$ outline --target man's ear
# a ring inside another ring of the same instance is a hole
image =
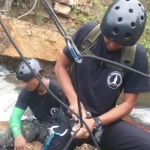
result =
[[[41,73],[36,74],[38,75],[41,80],[42,78],[42,77]]]

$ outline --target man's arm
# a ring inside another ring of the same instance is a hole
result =
[[[11,115],[9,125],[11,130],[13,134],[14,139],[17,135],[21,134],[21,129],[22,125],[21,118],[23,115],[25,111],[25,110],[15,107],[14,107],[13,111]]]
[[[26,110],[21,109],[17,107],[14,107],[12,114],[10,118],[10,123],[9,121],[10,128],[13,134],[14,140],[14,150],[20,150],[18,149],[26,150],[26,141],[22,135],[21,129],[22,127],[22,123],[21,118],[23,115],[25,111]]]
[[[67,69],[69,66],[71,62],[70,61],[64,54],[62,54],[56,64],[55,69],[56,76],[58,80],[61,85],[62,89],[66,95],[70,103],[73,101],[76,101],[77,100],[77,96],[75,91],[71,82],[71,80],[68,74]]]
[[[101,119],[103,125],[106,125],[116,121],[122,118],[130,113],[134,107],[137,100],[138,94],[139,93],[129,93],[131,94],[128,93],[124,94],[122,103],[112,109],[106,113],[98,117]],[[89,137],[89,134],[86,128],[84,126],[83,129],[82,127],[78,133],[77,132],[76,138],[85,138]],[[84,121],[87,123],[91,131],[93,131],[95,123],[94,119],[85,119]],[[74,131],[76,131],[78,128],[75,127],[73,130]]]
[[[112,109],[106,113],[98,117],[101,119],[101,120],[104,126],[105,125],[106,125],[118,120],[122,118],[130,113],[134,107],[138,97],[138,93],[125,93],[123,97],[123,99],[122,103]]]
[[[77,99],[77,95],[74,89],[70,78],[67,70],[71,62],[65,55],[63,52],[56,64],[55,69],[56,76],[61,86],[63,91],[67,97],[70,104],[70,108],[73,109],[77,114],[78,112]],[[83,111],[83,118],[85,115],[85,110],[81,102],[82,113]],[[77,118],[73,115],[71,116],[75,118],[76,121]]]

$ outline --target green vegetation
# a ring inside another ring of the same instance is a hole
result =
[[[27,10],[27,7],[25,3],[21,0],[17,0],[16,2],[17,6],[21,6],[23,9]]]
[[[11,8],[8,14],[10,17],[16,18],[17,16],[17,9],[15,8]]]
[[[33,23],[37,25],[44,25],[45,23],[45,19],[42,12],[40,11],[36,11],[35,13],[35,17],[33,19]]]
[[[93,9],[99,9],[100,4],[99,1],[100,0],[93,0]]]
[[[149,58],[149,63],[150,61],[150,13],[148,10],[147,12],[147,20],[146,24],[145,29],[139,41],[140,44],[144,47],[145,47],[146,51],[147,49],[147,54]]]
[[[4,0],[0,0],[0,9],[3,5],[4,7]]]
[[[107,8],[108,7],[102,7],[99,2],[99,0],[92,0],[94,1],[88,0],[88,3],[92,3],[91,7],[90,5],[88,9],[88,11],[83,5],[83,7],[82,9],[80,5],[79,7],[77,3],[77,5],[73,5],[71,9],[72,9],[71,11],[71,15],[69,16],[71,16],[76,19],[75,20],[73,23],[75,26],[75,28],[77,28],[81,26],[83,24],[87,22],[95,22],[99,23],[103,15]],[[102,13],[99,13],[100,12]]]

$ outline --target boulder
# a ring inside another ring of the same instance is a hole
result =
[[[74,0],[54,0],[54,2],[57,2],[65,4],[71,6],[74,4]]]
[[[34,25],[27,22],[8,17],[2,16],[0,16],[0,18],[8,31],[8,32],[19,49],[24,56],[29,58],[31,57],[47,61],[56,62],[60,55],[64,46],[66,44],[64,39],[58,31],[53,29]],[[19,58],[20,56],[6,35],[2,27],[0,25],[0,56],[9,56],[13,58]]]
[[[71,10],[71,8],[67,5],[56,2],[55,1],[54,7],[54,11],[57,13],[62,15],[66,17],[69,17]]]

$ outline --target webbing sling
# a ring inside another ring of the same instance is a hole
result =
[[[96,25],[86,36],[81,43],[79,50],[82,53],[80,54],[95,55],[90,51],[90,47],[91,49],[97,41],[99,36],[100,36],[101,32],[100,28],[100,24]],[[120,63],[129,67],[132,67],[134,63],[135,54],[136,50],[136,44],[132,46],[127,46],[122,50],[121,61]],[[104,62],[100,62],[98,63],[102,66],[103,65],[114,69],[119,71],[122,75],[122,77],[124,77],[125,71],[124,72],[123,68],[117,66],[110,63]],[[71,73],[73,66],[74,62],[73,64],[72,62],[69,68],[69,73]]]
[[[37,140],[40,134],[40,130],[39,125],[38,127],[39,121],[37,119],[33,119],[33,121],[32,121],[34,125],[35,133],[35,139],[33,140]]]

